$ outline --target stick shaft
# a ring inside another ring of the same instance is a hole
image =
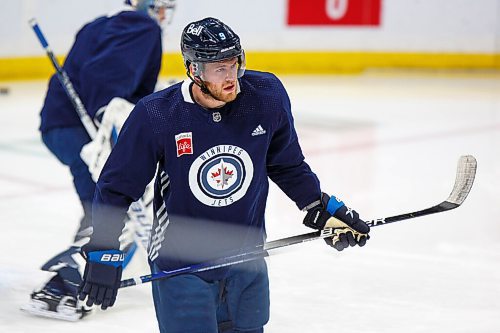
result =
[[[94,123],[88,114],[85,107],[66,72],[59,63],[35,18],[33,18],[28,21],[40,43],[45,50],[48,57],[56,71],[57,76],[60,82],[78,115],[89,136],[92,140],[97,136],[97,129]],[[135,230],[137,237],[145,249],[147,249],[147,243],[149,235],[149,230],[147,224],[141,222],[145,215],[146,208],[142,198],[132,204],[131,214],[137,223]]]
[[[33,17],[29,22],[39,41],[44,49],[52,64],[56,70],[57,76],[67,95],[76,110],[81,121],[91,139],[96,138],[97,130],[92,120],[88,114],[84,106],[66,72],[60,65],[48,43],[36,20]]]
[[[254,249],[244,253],[233,255],[207,262],[185,267],[179,269],[168,271],[161,271],[156,273],[121,281],[120,288],[136,285],[174,276],[187,273],[195,273],[237,264],[268,256],[267,251],[274,249],[334,236],[334,229],[324,229],[324,230],[312,232],[275,240],[259,246]],[[370,227],[374,227],[391,223],[412,219],[418,217],[442,212],[457,208],[461,205],[467,196],[472,186],[475,176],[477,163],[474,157],[469,155],[461,157],[458,162],[457,175],[453,189],[447,200],[439,204],[429,208],[417,211],[369,221],[367,223]],[[459,201],[452,199],[457,197],[459,193],[461,198]]]

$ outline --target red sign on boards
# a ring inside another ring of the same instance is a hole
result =
[[[379,26],[381,13],[381,0],[288,0],[288,25],[335,25],[344,26]]]

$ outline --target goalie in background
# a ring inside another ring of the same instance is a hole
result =
[[[334,197],[322,193],[318,179],[304,159],[294,127],[289,97],[280,80],[270,73],[245,70],[245,55],[238,36],[225,24],[213,17],[187,24],[182,34],[181,47],[188,78],[180,83],[141,99],[125,122],[120,138],[111,153],[97,183],[93,204],[93,233],[89,242],[82,247],[87,261],[79,298],[104,309],[114,305],[121,280],[123,254],[120,250],[119,238],[128,206],[141,196],[146,186],[156,173],[154,192],[154,218],[148,253],[152,273],[180,268],[250,251],[265,242],[266,235],[264,218],[270,178],[302,210],[307,211],[303,224],[315,229],[335,228],[335,234],[326,242],[338,250],[357,245],[363,246],[368,238],[369,228],[356,212]],[[192,274],[184,274],[152,282],[152,293],[160,332],[202,332],[206,333],[229,332],[260,333],[269,318],[269,287],[266,263],[262,257],[253,261]]]
[[[102,117],[101,113],[113,98],[118,97],[135,104],[138,100],[154,91],[161,65],[162,51],[162,25],[169,23],[175,4],[174,0],[127,0],[122,10],[113,15],[99,17],[82,27],[76,35],[75,40],[63,66],[87,110],[89,116],[95,120]],[[81,280],[79,265],[75,260],[79,255],[80,248],[88,239],[92,232],[91,217],[95,183],[87,165],[80,156],[81,148],[90,142],[90,138],[80,120],[71,102],[55,74],[49,80],[48,88],[41,114],[40,130],[43,142],[58,160],[69,168],[73,178],[74,186],[83,207],[83,214],[72,245],[66,250],[52,258],[42,266],[42,270],[55,273],[41,289],[33,291],[30,301],[23,309],[32,314],[67,320],[77,320],[89,311],[77,303],[77,290]]]

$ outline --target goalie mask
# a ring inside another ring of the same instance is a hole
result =
[[[162,26],[165,24],[170,24],[172,19],[174,10],[176,6],[176,0],[126,0],[124,3],[133,7],[138,11],[141,11],[146,13],[155,20],[157,21],[160,26]]]
[[[214,18],[205,18],[205,19],[188,24],[183,31],[181,39],[181,49],[188,76],[195,81],[191,75],[190,65],[192,64],[193,76],[201,81],[200,87],[204,90],[204,82],[221,83],[228,77],[240,78],[244,75],[245,67],[245,57],[244,52],[240,44],[240,39],[229,27],[222,22]]]

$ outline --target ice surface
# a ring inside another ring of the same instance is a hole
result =
[[[320,178],[324,191],[337,195],[367,219],[389,216],[429,207],[446,199],[453,187],[458,156],[472,153],[479,161],[476,180],[468,199],[456,210],[375,228],[366,247],[351,249],[338,253],[319,241],[275,251],[268,260],[271,284],[271,319],[265,330],[270,332],[500,332],[500,226],[497,220],[500,213],[500,76],[496,74],[399,74],[370,73],[359,76],[317,77],[283,77],[291,98],[301,143],[308,162]],[[117,306],[105,312],[98,311],[77,324],[33,317],[21,312],[18,308],[27,300],[32,289],[44,281],[45,274],[38,269],[48,258],[65,248],[71,240],[81,213],[68,170],[57,162],[42,144],[37,130],[38,116],[47,82],[4,82],[11,92],[0,96],[0,208],[2,230],[0,237],[0,332],[158,332],[148,284],[119,291]],[[273,185],[268,202],[267,221],[269,240],[311,231],[301,225],[302,213]],[[142,252],[133,262],[125,277],[146,274],[148,270]]]

